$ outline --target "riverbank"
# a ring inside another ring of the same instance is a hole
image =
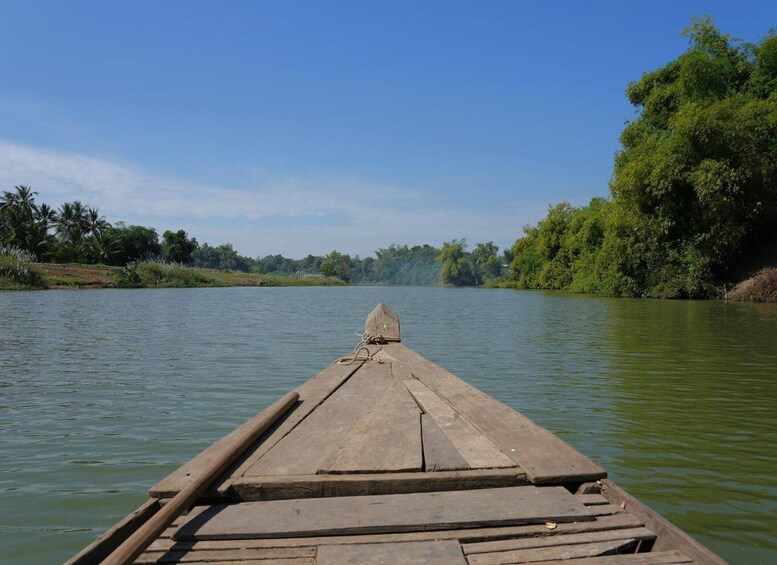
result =
[[[104,265],[40,263],[28,266],[40,276],[34,278],[34,283],[22,284],[4,277],[0,277],[0,289],[70,289],[93,288],[181,288],[204,287],[285,286],[342,286],[344,282],[335,278],[316,275],[267,275],[235,271],[195,268],[152,262],[143,262],[129,267],[112,267]]]

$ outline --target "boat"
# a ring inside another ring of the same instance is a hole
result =
[[[357,348],[193,458],[150,489],[147,501],[71,559],[70,564],[103,563],[115,564],[217,562],[238,565],[332,565],[365,563],[483,565],[513,563],[633,565],[683,563],[725,563],[719,557],[608,479],[603,468],[545,429],[402,344],[398,314],[380,303],[368,316],[362,341]]]

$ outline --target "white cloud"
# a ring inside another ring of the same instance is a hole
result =
[[[0,141],[0,188],[5,190],[16,184],[28,184],[41,193],[39,199],[53,205],[77,199],[99,208],[111,221],[125,220],[155,227],[159,230],[184,228],[199,240],[215,244],[231,242],[239,252],[249,255],[279,253],[293,257],[325,253],[335,248],[351,254],[370,255],[376,248],[395,243],[439,245],[444,240],[465,237],[471,242],[493,240],[502,245],[511,244],[525,223],[541,215],[542,211],[509,203],[483,201],[476,211],[459,208],[426,191],[387,186],[346,178],[313,178],[278,175],[260,175],[250,186],[234,187],[209,185],[158,174],[133,164],[97,157]]]

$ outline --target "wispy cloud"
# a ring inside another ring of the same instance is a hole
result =
[[[391,243],[439,243],[453,238],[466,237],[470,242],[494,240],[503,245],[511,243],[518,234],[523,223],[538,215],[537,210],[506,202],[484,203],[475,211],[460,208],[422,190],[382,185],[351,178],[314,178],[284,175],[258,174],[253,182],[237,187],[209,185],[155,173],[131,163],[4,141],[0,141],[0,187],[5,189],[16,184],[28,184],[40,192],[42,200],[54,204],[77,199],[98,207],[112,221],[122,220],[153,226],[160,230],[184,228],[201,241],[215,243],[232,242],[241,253],[252,255],[276,253],[297,257],[310,253],[321,254],[336,248],[348,253],[366,255]]]

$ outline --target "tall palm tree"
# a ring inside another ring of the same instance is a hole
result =
[[[85,213],[85,219],[86,233],[90,234],[94,237],[98,237],[102,231],[110,227],[110,225],[106,220],[104,216],[100,216],[98,209],[87,206]]]

